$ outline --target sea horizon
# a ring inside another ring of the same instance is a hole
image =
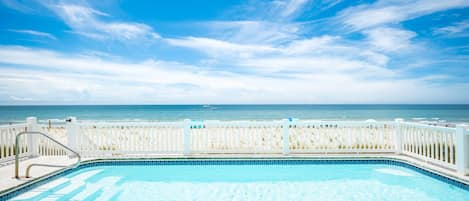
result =
[[[179,121],[184,119],[203,120],[278,120],[288,118],[293,118],[313,120],[366,120],[371,119],[385,121],[391,121],[397,118],[401,118],[407,121],[424,121],[446,123],[469,123],[469,104],[148,104],[122,105],[117,105],[0,105],[0,124],[24,122],[27,117],[34,116],[41,122],[52,120],[59,122],[71,116],[76,117],[80,120],[99,121]]]

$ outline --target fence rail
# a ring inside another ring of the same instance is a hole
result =
[[[36,118],[28,119],[26,124],[0,126],[0,162],[13,159],[14,153],[14,136],[18,133],[26,130],[46,132],[54,138],[78,151],[84,156],[102,157],[109,156],[124,157],[130,155],[176,154],[292,154],[316,154],[343,153],[350,154],[373,153],[393,153],[407,155],[463,173],[469,168],[469,132],[461,127],[452,128],[398,121],[379,122],[373,121],[302,121],[298,120],[264,121],[194,121],[188,120],[177,122],[100,122],[78,121],[73,117],[67,124],[37,124]],[[34,155],[44,155],[53,156],[70,154],[46,139],[25,138],[21,143],[21,151],[23,156]]]

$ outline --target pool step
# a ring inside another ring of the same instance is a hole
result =
[[[97,174],[103,170],[94,170],[90,171],[84,172],[70,178],[59,178],[44,185],[35,188],[30,191],[20,195],[11,200],[29,200],[33,199],[48,200],[57,200],[64,196],[76,191],[80,192],[80,188],[84,188],[86,184],[85,180]],[[50,193],[48,196],[41,199],[41,195],[48,192]]]
[[[113,186],[109,188],[107,188],[94,200],[97,201],[104,201],[113,200],[112,198],[120,193],[123,189],[123,187],[121,186]]]
[[[13,200],[17,201],[22,200],[30,200],[40,195],[49,191],[53,190],[59,186],[64,185],[66,185],[69,180],[70,179],[64,178],[60,178],[44,185],[42,185],[32,190],[18,196],[13,199]]]
[[[115,190],[115,185],[120,179],[120,177],[107,177],[102,179],[95,183],[91,183],[86,185],[84,190],[75,195],[71,200],[84,200],[93,195],[99,191],[106,192],[112,192],[111,188]]]

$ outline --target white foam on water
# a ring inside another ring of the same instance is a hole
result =
[[[375,169],[375,171],[386,174],[394,175],[399,176],[404,176],[409,177],[414,176],[414,175],[408,172],[396,169],[388,168],[377,168],[379,169]]]

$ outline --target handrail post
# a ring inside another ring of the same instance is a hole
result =
[[[466,168],[468,168],[469,164],[468,156],[469,152],[469,139],[466,138],[464,126],[458,125],[456,127],[456,167],[457,173],[461,175],[465,175],[466,173]]]
[[[402,139],[402,131],[401,124],[403,121],[403,119],[397,118],[396,120],[395,118],[396,128],[395,144],[395,148],[396,154],[401,154],[402,152],[402,146],[403,148]]]
[[[30,156],[34,157],[39,156],[38,147],[38,136],[32,135],[28,137],[28,151]],[[37,123],[37,118],[35,117],[29,117],[26,119],[27,125],[27,131],[32,132],[39,131],[39,129]]]
[[[19,179],[19,146],[18,148],[19,141],[19,137],[21,134],[22,133],[18,134],[17,135],[15,138],[15,178]]]
[[[76,117],[69,117],[66,121],[66,126],[67,142],[67,146],[74,150],[75,150],[79,151],[78,146],[78,131],[76,123],[77,119]],[[73,154],[69,152],[68,151],[68,155],[70,156]]]
[[[191,120],[189,119],[184,119],[183,125],[184,139],[184,147],[183,154],[185,155],[189,155],[190,153],[190,129]]]
[[[80,165],[81,161],[81,157],[79,153],[70,148],[53,138],[44,133],[37,131],[25,131],[18,133],[15,137],[15,178],[19,179],[19,145],[19,140],[22,134],[23,135],[29,134],[32,135],[41,135],[47,138],[53,142],[58,144],[67,150],[71,152],[76,155],[77,159],[77,161],[74,165],[68,166],[62,166],[46,164],[31,164],[27,167],[26,172],[26,177],[29,177],[29,172],[32,166],[36,166],[57,167],[67,167],[72,168],[77,167]]]
[[[289,119],[283,119],[282,123],[283,129],[283,153],[284,155],[288,155],[290,153],[289,146],[289,128],[291,124],[290,123]]]

